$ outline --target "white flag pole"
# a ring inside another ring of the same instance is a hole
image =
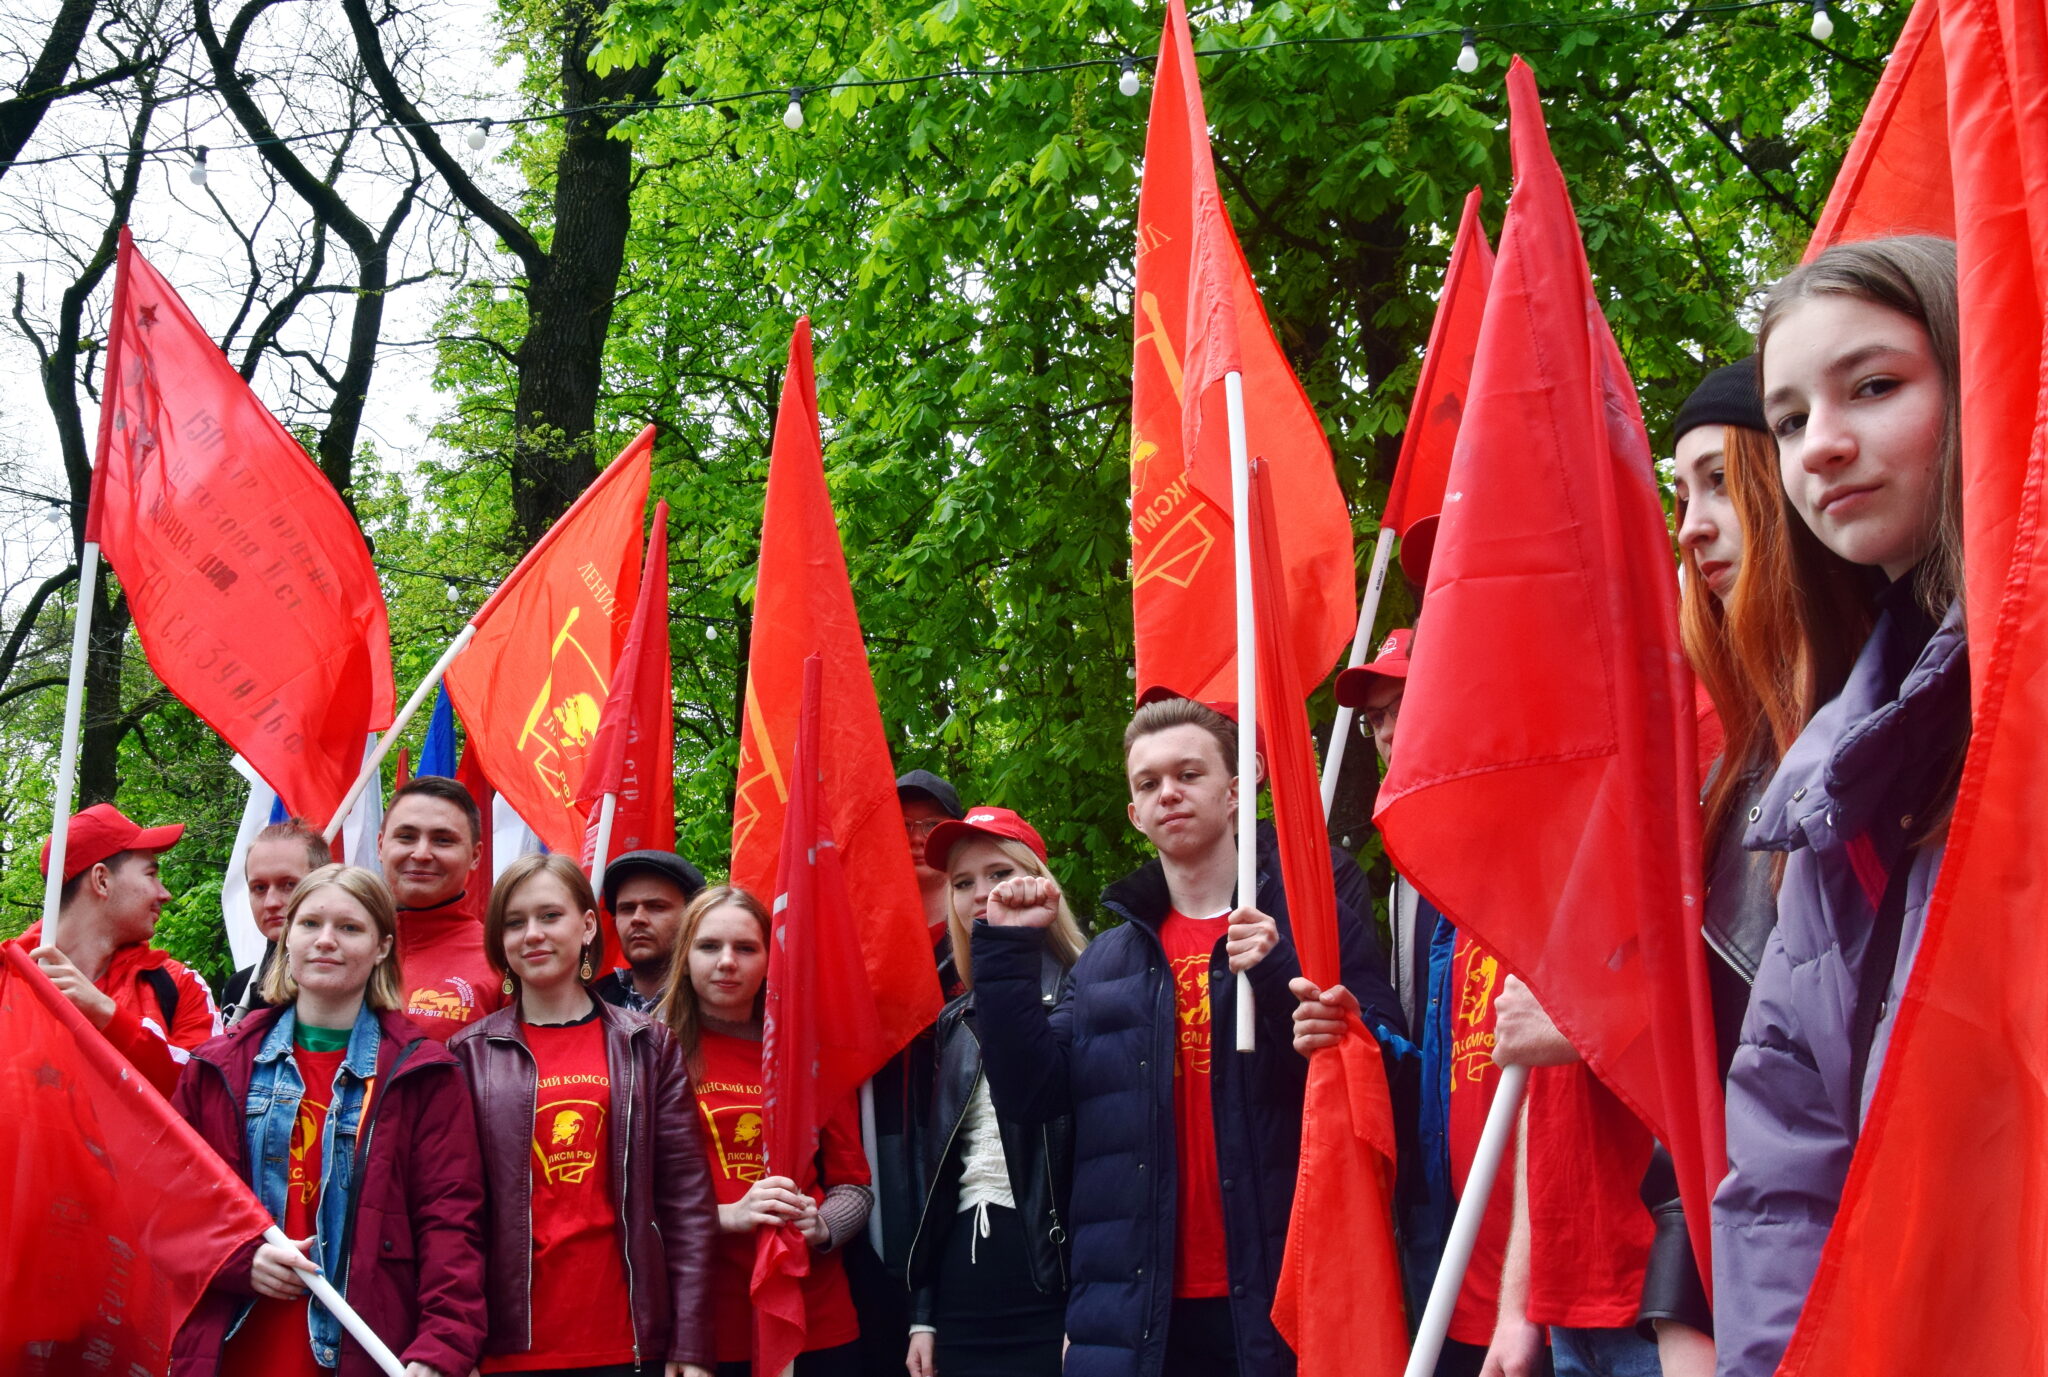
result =
[[[1365,663],[1370,639],[1383,593],[1394,533],[1391,527],[1382,524],[1377,538],[1366,590],[1346,667],[1357,667]],[[1343,762],[1352,732],[1355,709],[1340,704],[1332,727],[1321,780],[1321,795],[1325,819],[1330,815]]]
[[[617,800],[616,791],[606,791],[601,797],[600,813],[592,860],[591,880],[598,889],[602,891],[604,871],[610,857],[610,847],[614,825]]]
[[[1257,797],[1256,626],[1251,573],[1250,535],[1249,460],[1241,374],[1233,370],[1224,377],[1230,457],[1236,599],[1236,646],[1238,734],[1238,904],[1253,907],[1256,902]],[[1255,1050],[1256,1034],[1254,995],[1247,973],[1241,971],[1236,976],[1235,1003],[1236,1010],[1235,1049],[1241,1053]]]
[[[1520,1112],[1530,1068],[1513,1065],[1503,1068],[1410,1355],[1403,1377],[1427,1377],[1434,1373],[1486,1208]]]
[[[383,733],[364,761],[360,772],[323,831],[323,838],[331,843],[340,830],[350,811],[371,780],[377,777],[382,761],[426,698],[441,681],[453,659],[465,649],[476,632],[475,623],[465,625],[400,710],[390,727]]]
[[[396,1355],[347,1303],[324,1275],[316,1273],[300,1273],[309,1290],[338,1321],[389,1377],[405,1377],[406,1368]],[[263,1233],[262,1238],[278,1247],[297,1252],[297,1248],[277,1225],[271,1224]]]
[[[81,551],[74,618],[74,629],[57,774],[53,790],[53,817],[44,901],[41,937],[42,945],[57,945],[59,912],[68,842],[68,821],[74,796],[82,718],[83,681],[90,647],[90,630],[101,550],[97,542],[85,541]]]

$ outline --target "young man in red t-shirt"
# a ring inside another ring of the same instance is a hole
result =
[[[501,978],[484,955],[482,917],[489,897],[490,879],[480,868],[483,853],[480,810],[466,787],[455,780],[423,775],[395,792],[378,837],[379,863],[397,904],[399,964],[404,992],[403,1013],[442,1043],[473,1021],[506,1005]]]
[[[222,1030],[219,1014],[207,984],[195,973],[149,943],[169,893],[158,876],[158,857],[182,837],[183,823],[143,829],[109,804],[98,804],[73,816],[67,824],[64,876],[55,943],[45,943],[40,922],[18,938],[61,992],[147,1080],[166,1096],[172,1092],[191,1050]],[[46,875],[51,847],[46,840],[41,861]]]

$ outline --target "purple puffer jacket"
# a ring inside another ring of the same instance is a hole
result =
[[[1864,1113],[1889,1039],[1892,1006],[1913,962],[1946,837],[1923,841],[1926,825],[1911,815],[1942,788],[1969,723],[1968,671],[1960,604],[1936,627],[1896,588],[1839,695],[1819,711],[1792,747],[1751,818],[1748,847],[1790,852],[1779,897],[1779,918],[1759,968],[1727,1084],[1728,1173],[1711,1209],[1718,1377],[1770,1377],[1791,1337],[1837,1209]],[[1863,961],[1892,868],[1903,856],[1909,865],[1899,949],[1861,1085],[1852,1083],[1852,1031]]]

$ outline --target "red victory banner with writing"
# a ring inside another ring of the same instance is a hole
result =
[[[829,830],[838,843],[848,885],[859,896],[859,943],[877,1005],[884,1047],[877,1065],[933,1021],[942,1002],[881,719],[824,470],[808,318],[793,331],[775,431],[765,503],[736,786],[731,882],[759,896],[773,892],[791,787],[788,770],[797,735],[804,660],[821,655],[827,691],[822,705],[818,761]]]
[[[1938,73],[1947,111],[1940,151],[1952,185],[1959,299],[1962,514],[1973,733],[1947,830],[1944,860],[1828,1243],[1780,1373],[1893,1377],[1934,1372],[2041,1372],[2048,1363],[2048,1043],[2042,1035],[2041,972],[2048,969],[2048,885],[2039,821],[2048,814],[2048,364],[2048,7],[2039,0],[1988,0],[1940,5]],[[1923,0],[1912,23],[1936,7]]]
[[[84,539],[100,546],[119,577],[149,664],[167,688],[241,754],[295,813],[324,820],[335,811],[360,767],[364,735],[390,725],[395,705],[385,604],[368,550],[348,510],[321,471],[255,396],[167,282],[143,258],[124,227],[120,236],[99,438]]]
[[[1725,1171],[1721,1097],[1699,922],[1702,889],[1692,686],[1680,645],[1669,532],[1633,387],[1597,302],[1567,188],[1549,146],[1533,77],[1518,58],[1508,72],[1513,189],[1428,580],[1426,625],[1416,639],[1396,753],[1375,814],[1397,870],[1527,984],[1592,1069],[1670,1150],[1703,1270],[1709,1195]]]
[[[1396,1142],[1391,1102],[1378,1044],[1354,1017],[1340,1046],[1310,1057],[1295,1197],[1271,1316],[1297,1357],[1301,1377],[1392,1377],[1403,1369],[1408,1355],[1408,1335],[1392,1216]],[[1258,608],[1258,688],[1282,874],[1289,901],[1290,925],[1304,975],[1322,989],[1342,983],[1333,871],[1314,752],[1292,648],[1287,642],[1281,552],[1269,467],[1261,461],[1251,475],[1252,574]]]
[[[1835,243],[1902,234],[1956,235],[1955,208],[1948,151],[1947,69],[1942,56],[1939,10],[1936,0],[1920,0],[1910,12],[1805,251],[1807,260]]]
[[[639,591],[642,527],[651,477],[654,430],[650,425],[632,442],[540,540],[472,619],[475,637],[449,667],[445,680],[482,772],[550,849],[580,855],[588,822],[578,798]]]
[[[1292,620],[1288,631],[1303,684],[1318,684],[1352,636],[1356,614],[1351,526],[1321,426],[1277,343],[1219,194],[1183,0],[1169,0],[1155,81],[1138,215],[1131,450],[1132,570],[1138,694],[1158,687],[1206,702],[1237,698],[1228,440],[1222,379],[1232,369],[1242,373],[1249,453],[1271,461],[1277,508],[1285,517],[1284,577]]]
[[[675,835],[673,683],[668,621],[667,502],[657,502],[636,608],[576,799],[590,817],[583,854],[586,869],[592,864],[603,795],[617,796],[607,860],[637,849],[673,850]]]
[[[1475,186],[1467,196],[1431,329],[1394,476],[1382,518],[1382,525],[1405,537],[1418,522],[1437,516],[1441,512],[1459,425],[1463,417],[1486,299],[1492,281],[1495,259],[1480,218],[1481,190]]]
[[[28,1377],[165,1372],[176,1332],[224,1262],[272,1222],[252,1193],[56,989],[16,943],[0,946],[0,1105],[0,1304],[0,1369]]]

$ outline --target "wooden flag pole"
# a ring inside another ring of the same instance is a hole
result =
[[[81,551],[71,653],[57,774],[52,799],[53,816],[40,941],[47,946],[57,945],[60,902],[68,844],[68,822],[74,795],[82,717],[83,681],[89,651],[91,622],[101,550],[97,541],[85,541]]]
[[[1241,374],[1233,370],[1224,377],[1230,457],[1236,602],[1236,657],[1238,732],[1238,864],[1237,897],[1240,907],[1256,906],[1257,842],[1257,654],[1250,551],[1249,459]],[[1236,1010],[1235,1047],[1241,1053],[1253,1052],[1256,1043],[1254,994],[1247,973],[1240,971],[1236,974],[1235,1003]]]
[[[617,800],[617,792],[607,791],[601,797],[599,820],[592,859],[591,879],[594,886],[602,892],[604,871],[610,857],[610,847],[614,825]]]
[[[1505,1157],[1525,1093],[1530,1068],[1512,1064],[1503,1068],[1418,1330],[1403,1377],[1428,1377],[1434,1373],[1500,1166]]]
[[[406,1367],[393,1352],[334,1288],[324,1275],[315,1272],[300,1274],[312,1294],[343,1326],[388,1377],[406,1377]],[[296,1247],[278,1226],[274,1224],[264,1230],[263,1238],[277,1247],[297,1251]]]
[[[1391,527],[1382,525],[1378,533],[1367,586],[1346,667],[1357,667],[1365,663],[1389,565],[1394,533]],[[1352,733],[1355,710],[1348,706],[1339,705],[1332,727],[1321,780],[1321,795],[1325,819],[1330,816],[1343,762]]]
[[[464,650],[477,631],[473,620],[464,626],[402,707],[391,725],[380,737],[366,758],[358,775],[323,831],[323,838],[331,843],[339,831],[348,814],[369,783],[377,777],[383,760],[432,690],[438,686],[452,661]]]

